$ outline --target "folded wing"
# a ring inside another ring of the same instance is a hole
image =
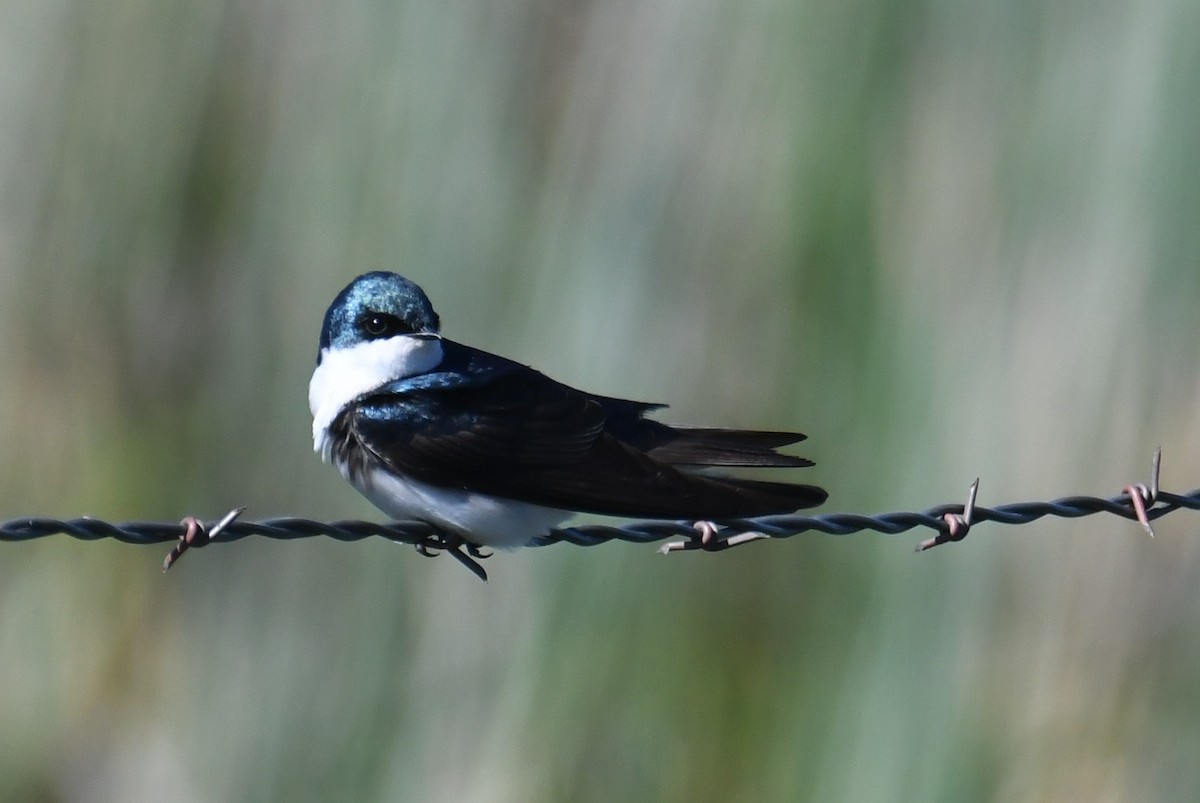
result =
[[[774,449],[804,439],[797,433],[673,427],[644,418],[644,413],[659,406],[585,394],[525,368],[506,370],[503,362],[482,371],[436,373],[398,382],[362,398],[345,411],[341,424],[357,447],[393,470],[434,485],[455,487],[555,508],[636,518],[722,519],[790,512],[824,502],[826,492],[813,486],[699,474],[690,469],[705,467],[803,467],[812,463],[802,458],[778,454]]]

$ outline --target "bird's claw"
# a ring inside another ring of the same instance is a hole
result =
[[[487,581],[487,574],[476,561],[490,557],[492,553],[484,553],[479,546],[469,543],[458,534],[435,534],[413,545],[419,554],[426,557],[435,557],[443,552],[448,553],[483,581]]]

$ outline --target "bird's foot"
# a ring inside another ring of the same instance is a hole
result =
[[[491,557],[491,552],[486,553],[477,545],[468,542],[458,533],[443,532],[428,536],[422,541],[414,545],[419,554],[426,557],[435,557],[443,552],[449,554],[483,581],[487,582],[487,573],[477,561]]]

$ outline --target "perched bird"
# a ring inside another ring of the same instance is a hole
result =
[[[812,461],[774,451],[804,438],[804,434],[672,426],[644,417],[661,405],[595,395],[566,386],[522,364],[445,339],[440,334],[439,318],[421,287],[394,273],[374,272],[357,277],[335,297],[324,318],[316,367],[308,389],[315,450],[375,505],[391,517],[429,522],[475,546],[516,547],[544,534],[577,512],[625,517],[703,521],[786,513],[823,503],[827,493],[818,487],[698,473],[707,467],[805,467]]]

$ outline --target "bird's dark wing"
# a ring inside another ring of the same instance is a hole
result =
[[[701,519],[730,518],[792,511],[824,502],[825,492],[815,487],[695,474],[672,465],[809,465],[808,461],[775,454],[772,448],[801,438],[792,433],[748,433],[726,430],[677,429],[641,417],[656,405],[592,396],[570,388],[518,364],[446,342],[454,369],[398,381],[362,398],[348,408],[334,427],[344,427],[353,443],[391,469],[432,485],[460,488],[561,509],[631,517]]]

